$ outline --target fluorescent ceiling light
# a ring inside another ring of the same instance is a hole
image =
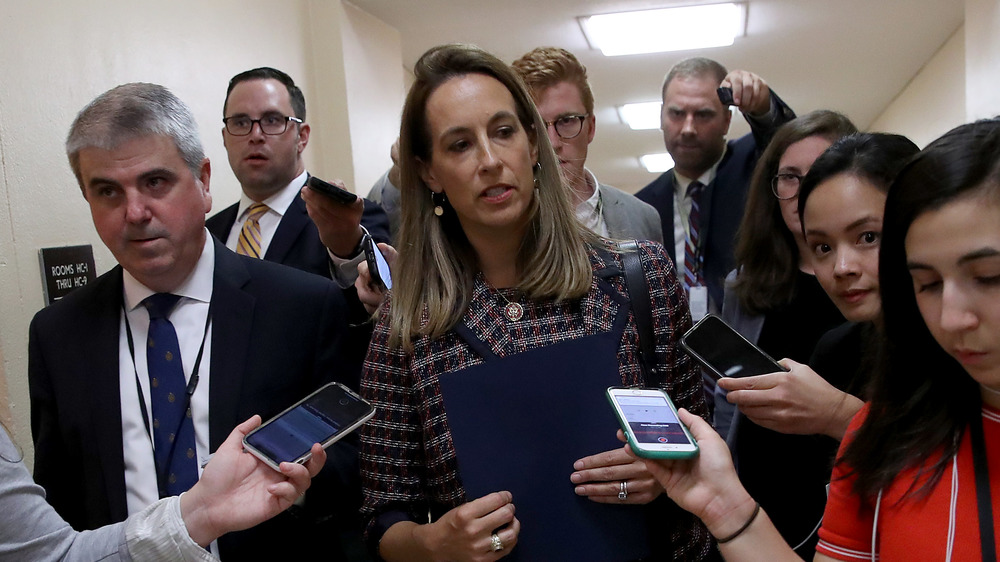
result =
[[[663,153],[647,154],[640,157],[640,162],[647,171],[653,173],[662,173],[674,167],[674,162],[669,153]]]
[[[732,45],[736,37],[745,34],[745,3],[713,4],[578,17],[590,47],[599,49],[607,56],[699,49]]]
[[[618,108],[621,119],[625,123],[633,130],[654,129],[661,128],[660,116],[662,103],[658,101],[646,102],[626,104]]]

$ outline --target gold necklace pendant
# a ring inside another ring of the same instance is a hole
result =
[[[504,308],[504,313],[508,320],[513,321],[519,321],[523,317],[524,311],[523,307],[518,303],[509,301]]]

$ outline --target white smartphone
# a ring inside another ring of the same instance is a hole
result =
[[[676,408],[665,391],[659,389],[610,387],[607,391],[607,395],[613,407],[632,450],[640,457],[659,459],[689,458],[699,453],[696,441],[678,417]]]
[[[320,443],[324,449],[359,427],[374,415],[374,406],[342,384],[334,382],[324,386],[255,429],[244,437],[243,444],[245,449],[276,470],[282,462],[305,463],[311,456],[310,449],[314,443]]]

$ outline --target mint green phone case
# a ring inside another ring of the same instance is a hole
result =
[[[633,452],[639,457],[653,459],[680,459],[691,458],[697,455],[699,450],[697,443],[687,428],[679,419],[676,407],[668,395],[660,389],[642,389],[645,390],[656,390],[662,393],[673,412],[689,441],[694,445],[694,449],[690,451],[653,451],[642,449],[638,443],[627,421],[621,415],[612,395],[612,390],[630,390],[622,387],[608,387],[606,395]]]

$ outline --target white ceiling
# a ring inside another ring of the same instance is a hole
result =
[[[690,4],[694,2],[658,0],[349,0],[401,32],[404,64],[409,70],[425,50],[440,43],[465,42],[477,44],[510,62],[536,46],[551,45],[566,48],[575,54],[587,68],[596,101],[597,135],[590,148],[587,164],[603,182],[634,192],[656,177],[639,166],[638,155],[664,151],[660,130],[632,131],[620,121],[615,107],[624,103],[658,100],[662,78],[672,64],[693,55],[712,57],[731,69],[747,69],[760,75],[800,114],[823,107],[845,112],[861,129],[868,126],[964,21],[964,2],[957,0],[748,0],[747,34],[729,47],[659,54],[607,57],[587,45],[576,16]],[[749,131],[741,119],[733,119],[732,136]]]

